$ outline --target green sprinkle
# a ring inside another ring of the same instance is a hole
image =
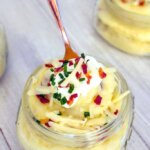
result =
[[[53,98],[54,98],[60,101],[61,99],[61,93],[55,93],[53,94]]]
[[[53,98],[57,99],[58,95],[58,93],[54,93],[53,96]]]
[[[54,72],[54,69],[52,68],[49,70],[52,72]]]
[[[54,86],[56,84],[54,80],[53,79],[52,84]]]
[[[62,105],[63,105],[67,103],[67,101],[66,97],[64,97],[60,100],[61,104]]]
[[[70,76],[69,75],[67,71],[65,74],[64,72],[65,76],[66,77]]]
[[[50,77],[50,80],[53,86],[55,85],[55,77],[53,73]]]
[[[74,88],[74,84],[70,84],[70,86],[68,92],[71,93],[73,92]]]
[[[59,73],[59,77],[62,79],[64,79],[64,77],[62,73]]]
[[[62,79],[62,80],[57,83],[60,84],[66,79]]]
[[[76,68],[77,64],[76,62],[74,65],[74,68]]]
[[[34,116],[33,119],[37,124],[40,124],[40,122],[41,121],[37,120]]]
[[[81,82],[85,80],[85,78],[80,78],[79,81]]]
[[[85,58],[85,54],[83,53],[82,52],[81,56],[84,60]]]
[[[90,112],[84,112],[84,117],[89,117],[90,116]]]
[[[61,93],[59,93],[57,98],[60,102],[61,98]]]
[[[104,125],[104,126],[108,124],[107,121]]]
[[[66,65],[68,65],[66,64],[70,61],[66,60],[63,62],[63,66]]]
[[[67,78],[69,75],[67,71],[67,64],[65,64],[64,67],[64,74]]]
[[[62,114],[59,110],[59,113],[57,115],[61,116]]]
[[[50,81],[54,80],[55,78],[54,79],[54,74],[51,74],[50,79]]]

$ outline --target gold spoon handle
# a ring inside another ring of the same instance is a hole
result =
[[[67,35],[63,26],[60,15],[57,3],[57,0],[48,0],[49,3],[54,15],[60,30],[62,35],[63,40],[65,45],[65,50],[66,48],[64,59],[68,59],[75,58],[79,57],[72,49],[70,45],[70,43],[68,39]]]

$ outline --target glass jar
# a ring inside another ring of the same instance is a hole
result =
[[[21,144],[24,150],[50,150],[48,149],[55,150],[105,150],[118,150],[125,149],[127,141],[130,135],[131,130],[131,126],[133,114],[133,102],[132,95],[130,94],[121,101],[123,101],[121,109],[119,114],[118,117],[113,120],[99,129],[85,133],[79,134],[71,134],[58,132],[54,131],[51,127],[49,130],[39,124],[34,118],[33,114],[32,114],[28,104],[27,92],[30,86],[32,80],[32,76],[36,74],[37,74],[41,67],[39,67],[29,78],[25,86],[24,92],[23,93],[22,100],[18,115],[17,122],[17,133]],[[116,80],[118,84],[120,93],[122,93],[128,90],[128,87],[126,82],[120,73],[116,73]]]
[[[101,36],[108,42],[112,45],[121,50],[128,53],[137,55],[150,56],[150,14],[144,14],[135,12],[130,10],[130,11],[121,6],[114,0],[99,0],[98,5],[97,3],[96,16],[95,21],[96,29]]]

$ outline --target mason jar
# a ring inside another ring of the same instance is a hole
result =
[[[79,134],[79,133],[76,134],[59,132],[51,128],[48,129],[41,125],[39,123],[34,117],[30,109],[28,101],[28,97],[27,92],[29,88],[32,81],[32,76],[37,74],[40,71],[41,67],[39,67],[29,78],[25,86],[22,98],[22,101],[19,110],[17,121],[17,132],[19,140],[23,149],[26,150],[82,150],[120,150],[125,149],[126,145],[127,142],[130,136],[131,131],[131,127],[133,115],[133,99],[131,94],[125,97],[122,101],[121,109],[117,117],[108,123],[98,129],[84,133]],[[120,94],[125,92],[125,91],[129,90],[127,84],[125,80],[120,73],[116,72],[116,79],[119,88]]]
[[[122,0],[99,0],[97,4],[96,14],[95,21],[95,25],[96,29],[101,36],[109,43],[113,46],[125,52],[136,55],[145,56],[150,56],[150,11],[149,11],[144,10],[150,8],[150,3],[147,7],[142,6],[138,6],[132,7],[129,9],[127,9],[127,4],[122,2],[121,6],[118,2]]]

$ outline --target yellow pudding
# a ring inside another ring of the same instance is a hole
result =
[[[113,0],[116,4],[127,11],[129,11],[133,13],[136,13],[142,15],[149,15],[150,17],[150,1],[148,0]]]
[[[114,1],[107,0],[105,1],[103,0],[98,3],[98,7],[96,17],[96,28],[102,37],[112,45],[121,50],[128,53],[138,55],[142,55],[146,56],[150,55],[150,9],[147,9],[150,7],[149,4],[145,4],[141,9],[141,7],[131,3],[132,2],[124,3],[122,1],[118,0],[112,0]],[[144,13],[145,14],[140,14],[140,13]]]
[[[29,79],[25,88],[17,123],[17,132],[21,143],[25,150],[57,150],[61,149],[66,150],[100,150],[104,149],[109,150],[119,150],[124,147],[129,135],[132,117],[132,100],[130,92],[127,87],[126,83],[119,73],[117,73],[116,69],[108,67],[98,62],[92,57],[83,55],[77,59],[73,59],[66,61],[58,59],[50,62],[39,68],[34,73]]]

